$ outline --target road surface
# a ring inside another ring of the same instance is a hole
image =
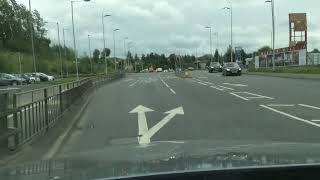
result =
[[[158,73],[130,74],[118,81],[108,84],[97,90],[80,119],[67,138],[63,143],[57,144],[62,147],[56,147],[54,142],[48,144],[54,146],[42,155],[44,159],[64,157],[70,155],[85,152],[92,152],[102,149],[107,149],[116,145],[132,144],[136,147],[144,147],[156,142],[163,142],[177,144],[192,141],[204,141],[235,142],[282,143],[320,143],[320,107],[319,94],[320,85],[319,81],[280,78],[249,75],[227,77],[223,77],[220,73],[210,74],[204,71],[191,72],[191,78],[185,79],[176,76],[172,73]],[[36,156],[28,155],[29,159],[39,160],[40,154],[36,151],[32,151],[37,152]]]

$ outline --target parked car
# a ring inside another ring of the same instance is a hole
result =
[[[209,73],[218,72],[222,72],[222,65],[221,67],[220,63],[216,62],[213,63],[212,62],[208,68]]]
[[[9,74],[1,73],[0,74],[0,85],[13,85],[11,86],[22,85],[24,80],[24,79],[19,78]]]
[[[189,72],[190,71],[194,71],[196,69],[193,67],[188,67]]]
[[[20,78],[24,80],[23,83],[24,84],[31,84],[35,83],[35,78],[27,76],[26,74],[14,74],[15,77]]]
[[[222,69],[222,72],[223,76],[234,75],[236,75],[241,76],[242,74],[242,70],[238,64],[236,63],[225,63]]]
[[[50,76],[43,73],[34,73],[34,75],[40,79],[42,81],[53,81],[56,79],[52,76]]]
[[[162,68],[158,68],[157,67],[156,72],[163,72],[163,69]]]
[[[32,73],[26,73],[23,75],[27,77],[32,81],[34,82],[32,83],[39,82],[41,81],[39,77],[36,76]]]

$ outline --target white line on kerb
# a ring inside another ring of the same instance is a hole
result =
[[[264,108],[272,111],[277,113],[291,118],[305,123],[318,127],[320,127],[320,125],[304,119],[297,117],[281,111],[275,109],[264,105],[259,105]]]
[[[249,101],[249,99],[245,98],[234,93],[229,93],[232,95],[244,100]]]
[[[320,110],[320,107],[317,107],[303,104],[297,104],[300,106],[306,107],[314,109]]]

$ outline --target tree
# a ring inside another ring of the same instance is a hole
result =
[[[311,53],[320,53],[319,49],[315,48]]]
[[[134,60],[132,55],[130,51],[128,51],[127,56],[127,61],[131,62],[132,64]]]
[[[220,57],[219,52],[217,48],[214,54],[214,61],[217,62],[221,59],[220,58],[219,55]]]
[[[231,62],[231,52],[232,52],[233,60],[235,60],[235,54],[233,50],[231,48],[231,46],[229,46],[224,56],[224,62]]]
[[[102,52],[101,50],[101,56],[100,54],[101,59],[105,59],[104,58],[106,54],[106,57],[109,57],[111,53],[111,50],[109,48],[105,48]]]
[[[257,51],[259,52],[272,51],[272,50],[273,49],[268,46],[264,46],[262,47]]]
[[[94,63],[98,63],[99,61],[100,51],[97,49],[95,49],[93,53],[93,57],[92,58]]]
[[[134,60],[135,62],[139,62],[140,60],[137,54],[135,54]]]

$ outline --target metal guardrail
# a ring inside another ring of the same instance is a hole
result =
[[[94,78],[88,78],[80,81],[68,83],[30,91],[13,94],[12,103],[12,107],[7,108],[5,111],[0,109],[0,137],[10,130],[14,130],[17,132],[9,137],[5,138],[5,141],[0,142],[0,147],[5,145],[11,150],[15,150],[31,140],[36,136],[41,133],[48,131],[57,121],[66,110],[80,98],[85,96],[91,93],[93,88],[97,88],[106,83],[123,76],[123,74],[113,74],[106,76],[101,76]]]

